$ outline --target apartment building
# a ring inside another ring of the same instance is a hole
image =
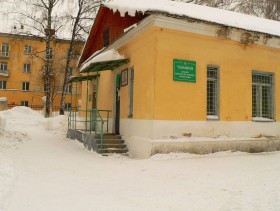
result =
[[[70,41],[61,39],[53,38],[51,42],[51,48],[50,52],[45,52],[45,43],[43,37],[39,37],[23,35],[3,33],[0,33],[0,97],[6,97],[10,107],[17,105],[28,106],[35,108],[42,108],[43,104],[43,97],[45,96],[44,73],[45,68],[44,67],[46,56],[51,58],[52,68],[53,70],[51,88],[51,99],[53,109],[58,109],[60,101],[67,55]],[[66,104],[66,109],[72,106],[75,107],[80,97],[80,87],[77,83],[72,87],[69,85],[67,89]],[[70,73],[75,76],[79,75],[76,64],[84,43],[80,41],[75,43],[75,46],[70,67]],[[71,100],[71,95],[75,97],[76,101]]]

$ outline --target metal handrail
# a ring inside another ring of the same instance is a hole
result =
[[[108,110],[88,109],[90,110],[71,109],[69,113],[68,120],[68,129],[78,130],[87,133],[91,134],[93,132],[100,135],[101,145],[101,149],[103,146],[104,125],[105,124],[107,124],[106,132],[108,133],[109,129],[109,114],[112,110]],[[86,113],[85,120],[83,120],[77,119],[77,114],[84,112]],[[106,112],[106,118],[105,120],[103,116],[102,118],[101,112]],[[84,127],[79,125],[81,122]],[[88,117],[88,112],[89,114],[89,120]],[[102,123],[100,124],[97,123]]]

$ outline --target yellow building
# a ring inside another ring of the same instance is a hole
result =
[[[24,35],[0,33],[0,97],[7,97],[9,107],[20,105],[29,106],[34,109],[43,109],[43,102],[42,98],[45,96],[44,87],[44,62],[46,54],[45,51],[45,43],[43,37],[28,36]],[[53,74],[51,98],[53,110],[59,109],[63,79],[66,61],[66,57],[70,42],[71,41],[53,38],[51,42],[51,49],[50,56],[52,59]],[[76,67],[78,58],[80,54],[83,44],[83,42],[76,42],[75,50],[71,64],[71,69],[72,75],[80,75]],[[75,97],[80,94],[80,84],[78,88],[69,86],[66,98],[66,109],[72,106],[76,107],[78,102],[71,102],[71,92]],[[79,99],[79,96],[75,99]]]
[[[91,75],[98,73],[97,90],[97,109],[106,109],[112,111],[110,129],[114,133],[119,133],[125,140],[131,154],[137,157],[147,157],[158,152],[168,152],[177,151],[203,153],[224,150],[259,151],[279,150],[280,121],[280,23],[269,20],[203,6],[171,1],[152,2],[148,1],[139,3],[135,0],[119,1],[112,0],[101,7],[83,51],[80,61],[80,72]],[[83,83],[82,108],[90,108],[92,104],[85,99],[90,99],[91,91],[86,92],[91,85],[88,81]],[[273,141],[274,147],[264,145]]]

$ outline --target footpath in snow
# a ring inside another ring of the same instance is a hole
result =
[[[150,210],[267,210],[279,210],[280,204],[280,152],[254,154],[225,152],[206,155],[195,155],[174,153],[166,155],[155,155],[149,159],[139,160],[119,155],[104,157],[94,152],[87,151],[78,141],[66,139],[67,117],[62,116],[46,119],[40,114],[25,107],[16,107],[11,110],[0,112],[0,211],[7,211],[78,211]]]

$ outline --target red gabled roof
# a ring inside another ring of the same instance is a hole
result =
[[[109,28],[109,45],[115,41],[124,34],[124,29],[125,29],[134,24],[137,23],[147,16],[141,13],[137,14],[134,18],[126,14],[123,18],[119,12],[114,12],[110,9],[101,4],[101,6],[97,15],[94,23],[92,27],[88,38],[85,45],[81,56],[79,62],[79,66],[85,61],[94,53],[99,50],[103,49],[103,33],[106,28]]]

